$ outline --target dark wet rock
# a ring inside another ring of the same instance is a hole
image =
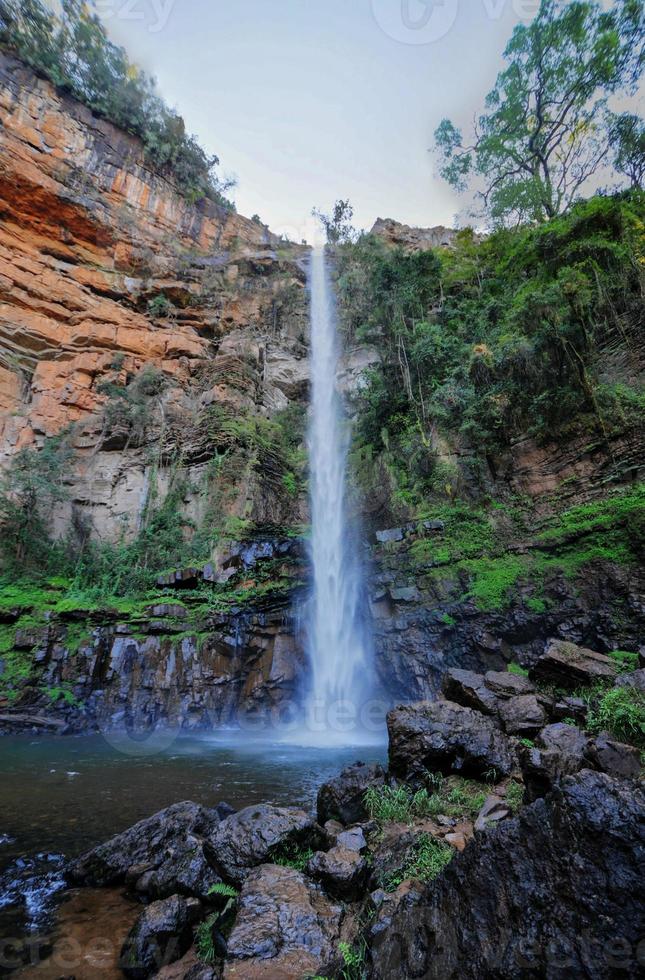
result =
[[[214,809],[221,821],[222,820],[236,813],[236,809],[228,803],[224,801],[222,801],[215,806]]]
[[[457,773],[475,778],[490,777],[499,778],[510,775],[516,765],[515,748],[493,720],[469,708],[446,701],[436,701],[405,705],[396,708],[388,714],[389,750],[390,769],[395,776],[415,782],[429,772]]]
[[[368,934],[371,968],[369,976],[384,980],[415,978],[425,978],[428,954],[425,934],[421,932],[417,935],[413,935],[413,930],[408,929],[405,939],[397,930],[399,921],[407,922],[424,900],[425,889],[420,883],[413,881],[404,881],[394,892],[388,893],[381,889],[377,889],[370,895],[370,904],[374,913]],[[391,967],[391,973],[380,972]],[[412,943],[408,942],[411,934],[413,939]],[[407,974],[403,973],[403,969],[407,969]]]
[[[619,742],[613,739],[606,733],[602,733],[592,740],[587,751],[588,758],[594,768],[614,776],[620,776],[626,778],[638,778],[641,772],[640,751],[633,746]]]
[[[588,708],[587,703],[581,698],[569,696],[557,700],[552,708],[551,715],[554,721],[563,721],[570,718],[583,728],[587,720]]]
[[[418,832],[413,828],[405,824],[386,824],[383,829],[371,842],[371,858],[372,868],[370,878],[370,885],[373,890],[384,887],[390,878],[405,865],[408,854],[418,839]]]
[[[386,543],[399,542],[403,540],[407,532],[405,527],[401,527],[397,528],[393,528],[375,531],[375,534],[377,542],[382,543]]]
[[[327,898],[320,887],[309,882],[303,874],[290,868],[273,865],[264,865],[250,872],[242,888],[236,922],[228,942],[228,956],[224,971],[224,980],[300,980],[304,977],[325,974],[327,964],[334,958],[340,936],[342,909]]]
[[[573,689],[581,685],[590,685],[604,680],[613,681],[617,673],[617,666],[611,658],[604,655],[563,640],[551,640],[545,652],[530,670],[531,678],[540,683],[552,684],[567,689]]]
[[[13,645],[16,650],[25,651],[30,651],[38,647],[46,645],[49,635],[49,627],[30,627],[28,628],[20,628],[15,631]]]
[[[442,688],[447,699],[455,703],[469,707],[488,715],[496,715],[500,706],[500,701],[486,683],[483,675],[471,671],[454,668],[447,671],[443,679]]]
[[[351,901],[359,898],[364,888],[368,873],[368,867],[367,863],[358,850],[349,848],[339,844],[326,852],[319,851],[310,859],[307,865],[307,874],[315,880],[320,882],[328,893],[337,898]]]
[[[190,904],[196,900],[188,900],[176,894],[163,900],[153,902],[141,914],[129,934],[122,948],[120,963],[124,974],[132,980],[145,980],[157,973],[160,968],[181,958],[191,945],[192,937],[191,925],[199,911]]]
[[[207,859],[204,848],[206,838],[214,832],[219,823],[219,817],[216,812],[191,802],[181,802],[173,805],[146,819],[73,861],[67,869],[68,878],[74,883],[101,886],[126,883],[137,891],[150,897],[160,898],[179,893],[205,898],[210,887],[222,880]]]
[[[221,980],[221,962],[216,961],[215,965],[208,964],[200,959],[194,946],[179,960],[162,968],[155,976],[155,980]]]
[[[532,801],[547,794],[561,777],[577,773],[586,763],[586,753],[589,741],[586,735],[578,728],[564,723],[555,723],[544,728],[540,733],[534,747],[521,749],[521,766],[528,800]]]
[[[172,588],[195,588],[203,576],[202,570],[198,568],[179,569],[160,575],[157,579],[156,584],[161,587]]]
[[[148,614],[155,619],[166,619],[170,618],[183,619],[187,619],[188,612],[185,606],[179,604],[167,603],[162,603],[148,607]]]
[[[645,794],[631,783],[587,770],[566,779],[550,796],[524,808],[518,817],[503,822],[497,829],[478,836],[445,870],[431,886],[419,891],[412,890],[388,907],[383,905],[369,933],[372,980],[423,978],[427,980],[477,980],[534,976],[554,980],[605,980],[609,977],[637,978],[640,969],[637,959],[645,907],[641,861],[645,840],[642,818]]]
[[[485,830],[490,824],[494,824],[511,816],[511,809],[505,800],[495,795],[491,795],[486,800],[479,813],[475,822],[474,829],[477,831]]]
[[[355,827],[337,834],[336,842],[339,846],[361,853],[367,848],[367,842],[362,827]]]
[[[347,767],[336,777],[321,786],[317,796],[317,807],[318,823],[323,824],[330,820],[338,820],[345,824],[354,824],[366,819],[368,815],[364,803],[365,792],[369,787],[383,785],[385,778],[385,771],[381,765],[358,762]]]
[[[645,668],[640,669],[626,674],[621,675],[616,678],[615,685],[621,687],[629,687],[645,693]]]
[[[327,820],[323,826],[323,830],[327,847],[330,848],[336,845],[338,837],[344,830],[344,825],[335,820]]]
[[[267,803],[248,807],[226,818],[214,830],[207,843],[207,855],[225,879],[237,885],[241,884],[251,868],[268,861],[278,848],[307,844],[320,833],[312,817],[300,809],[275,806]]]
[[[529,737],[535,735],[546,722],[546,713],[534,694],[527,694],[513,697],[503,703],[499,713],[505,730],[508,734]]]
[[[535,692],[535,688],[531,681],[527,677],[509,672],[499,671],[488,671],[484,676],[485,684],[492,692],[501,697],[507,698],[515,696],[530,694]]]

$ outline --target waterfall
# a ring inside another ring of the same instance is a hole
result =
[[[362,740],[366,710],[372,689],[373,670],[370,638],[362,616],[363,588],[358,537],[348,525],[346,513],[346,481],[348,433],[336,384],[339,363],[335,308],[323,247],[312,251],[310,275],[311,325],[311,417],[309,433],[311,517],[311,556],[313,572],[313,591],[308,613],[307,640],[310,674],[307,702],[307,726],[310,733],[325,733],[326,743],[336,733]]]

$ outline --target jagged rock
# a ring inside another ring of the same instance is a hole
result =
[[[49,635],[49,627],[30,627],[28,628],[20,628],[15,631],[13,645],[16,650],[25,651],[30,651],[46,643]]]
[[[510,816],[511,810],[505,800],[495,795],[491,795],[486,800],[479,813],[475,822],[474,829],[477,831],[485,830],[488,825],[496,823]]]
[[[640,669],[626,674],[621,675],[616,678],[615,685],[619,687],[629,687],[645,693],[645,668]]]
[[[567,689],[573,689],[581,685],[591,685],[603,680],[613,681],[617,673],[617,666],[612,659],[604,655],[563,640],[551,640],[545,652],[530,670],[530,678],[538,682],[550,684]]]
[[[272,865],[264,865],[250,872],[242,888],[237,918],[228,942],[224,980],[300,980],[304,977],[324,974],[328,963],[333,959],[340,936],[342,909],[324,896],[321,889],[307,880],[303,874],[290,868]]]
[[[422,890],[412,890],[396,902],[382,904],[368,935],[372,980],[413,980],[475,980],[537,976],[553,980],[566,974],[567,980],[604,980],[612,975],[635,979],[639,974],[639,949],[645,905],[640,853],[645,842],[642,822],[645,794],[631,783],[587,770],[565,780],[552,795],[524,808],[516,819],[504,821],[496,830],[479,836],[462,853],[457,855],[434,883]]]
[[[359,897],[364,887],[368,872],[368,867],[367,863],[358,850],[349,848],[340,844],[325,852],[317,852],[309,861],[307,865],[307,874],[321,883],[327,892],[337,898],[351,901]]]
[[[178,604],[164,603],[148,606],[147,613],[157,619],[173,618],[182,619],[187,619],[188,611],[184,606]]]
[[[190,946],[192,938],[191,924],[199,910],[190,904],[196,900],[187,900],[177,894],[165,899],[151,903],[140,915],[125,941],[121,953],[120,963],[124,974],[132,980],[143,980],[154,975],[163,967],[181,958]]]
[[[528,678],[520,675],[502,671],[488,671],[484,676],[484,680],[487,687],[494,693],[501,697],[509,698],[515,696],[530,694],[535,692],[535,687]]]
[[[194,946],[179,960],[162,968],[155,976],[155,980],[221,980],[221,969],[220,964],[212,966],[201,961]]]
[[[538,736],[535,747],[521,749],[521,764],[526,790],[527,800],[532,801],[547,794],[563,776],[576,773],[584,766],[588,744],[588,739],[582,731],[576,727],[563,723],[555,723],[544,728]]]
[[[324,823],[323,829],[328,847],[330,848],[336,845],[338,837],[344,830],[344,825],[336,820],[329,820]]]
[[[407,587],[390,588],[390,596],[393,601],[399,603],[411,603],[418,602],[420,598],[420,594],[417,588],[413,586]]]
[[[377,542],[382,543],[389,543],[402,541],[408,532],[405,527],[401,527],[397,528],[387,529],[376,531],[375,534]]]
[[[573,719],[579,726],[584,727],[588,713],[588,707],[584,699],[571,696],[558,700],[553,707],[551,714],[554,721],[563,721],[567,719]]]
[[[497,715],[500,705],[500,701],[486,683],[483,675],[471,671],[452,668],[445,674],[442,685],[443,692],[448,700],[474,709],[488,715]]]
[[[534,736],[545,723],[546,719],[545,711],[534,694],[527,694],[513,697],[503,703],[499,713],[505,730],[508,734],[520,736]]]
[[[313,818],[300,809],[274,806],[270,804],[261,804],[248,807],[224,819],[214,830],[207,841],[207,854],[224,878],[239,886],[252,868],[269,860],[271,855],[278,847],[308,843],[316,836],[317,828]]]
[[[177,893],[206,898],[209,888],[222,880],[207,859],[204,848],[206,838],[213,833],[219,822],[219,817],[216,812],[191,802],[181,802],[173,805],[144,820],[73,861],[67,869],[68,878],[74,883],[99,886],[113,885],[125,882],[137,891],[150,897],[161,898]]]
[[[437,821],[417,821],[413,826],[406,823],[390,823],[385,825],[379,833],[370,839],[371,865],[370,885],[372,889],[385,887],[391,878],[407,865],[409,856],[424,834],[439,838],[446,834]]]
[[[336,840],[337,845],[357,852],[362,853],[367,847],[367,842],[362,827],[354,827],[338,834]]]
[[[640,752],[636,747],[616,741],[606,733],[602,733],[590,742],[587,752],[587,756],[594,768],[613,776],[621,776],[627,778],[638,778],[641,770]]]
[[[428,772],[458,773],[476,778],[494,775],[497,779],[510,775],[516,764],[515,750],[512,744],[491,719],[469,708],[446,701],[435,701],[401,706],[388,713],[389,753],[390,769],[394,775],[413,782]]]
[[[383,238],[388,244],[400,247],[407,251],[414,252],[439,247],[449,247],[454,245],[458,232],[443,226],[438,226],[430,228],[422,228],[409,226],[392,219],[377,218],[371,230],[371,234]],[[475,236],[475,240],[479,240],[479,236]]]
[[[455,831],[445,834],[444,841],[461,853],[467,845],[469,839],[462,831]]]
[[[320,786],[317,797],[317,814],[319,823],[323,824],[331,819],[340,821],[344,824],[354,824],[366,819],[368,815],[364,802],[365,791],[370,787],[383,785],[385,778],[385,771],[381,765],[358,762],[347,767],[336,777]]]

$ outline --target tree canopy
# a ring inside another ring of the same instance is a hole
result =
[[[484,112],[474,121],[472,134],[466,139],[450,120],[444,119],[435,132],[436,147],[441,160],[441,174],[456,190],[465,191],[471,178],[479,179],[483,187],[480,193],[486,212],[494,222],[547,220],[562,212],[576,199],[585,185],[610,159],[613,128],[607,102],[613,93],[633,92],[643,69],[645,36],[643,0],[619,0],[608,13],[597,2],[542,0],[537,16],[530,24],[517,26],[503,54],[507,63],[486,99]]]

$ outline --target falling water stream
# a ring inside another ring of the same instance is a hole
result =
[[[372,692],[372,661],[370,639],[363,614],[363,587],[358,537],[348,525],[346,507],[347,431],[337,387],[339,361],[335,306],[323,247],[312,252],[310,276],[311,310],[311,365],[312,399],[309,439],[311,492],[313,590],[308,623],[308,650],[311,673],[307,707],[307,727],[314,737],[318,733],[327,741],[338,735],[340,739],[362,741],[365,733],[367,708]]]

